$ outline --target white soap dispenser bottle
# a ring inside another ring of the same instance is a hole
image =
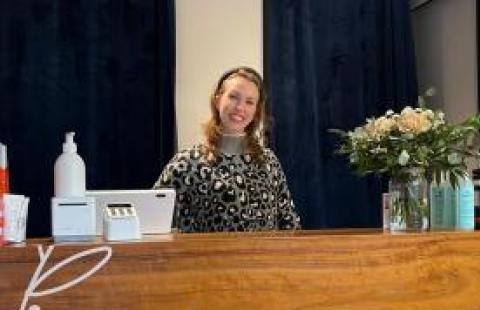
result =
[[[85,165],[83,160],[77,153],[77,146],[73,140],[75,133],[73,132],[67,132],[65,135],[65,141],[63,144],[63,152],[57,159],[54,166],[54,193],[55,197],[60,197],[64,198],[71,197],[85,197]]]

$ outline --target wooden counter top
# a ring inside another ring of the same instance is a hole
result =
[[[0,247],[0,309],[26,309],[37,304],[42,310],[81,309],[346,309],[480,309],[480,232],[438,232],[391,234],[376,230],[340,230],[255,233],[179,234],[144,237],[143,241],[123,243],[94,242],[69,244],[54,244],[47,240],[30,240],[25,244]]]

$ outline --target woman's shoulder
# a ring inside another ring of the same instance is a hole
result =
[[[278,161],[278,159],[276,155],[273,150],[267,147],[264,147],[263,150],[263,156],[266,161]]]
[[[175,154],[174,159],[178,160],[181,159],[187,159],[185,158],[192,159],[197,159],[201,157],[205,152],[204,150],[204,146],[201,144],[197,144],[190,147],[182,149]]]

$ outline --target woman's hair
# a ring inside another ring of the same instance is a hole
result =
[[[265,139],[264,129],[266,125],[265,104],[266,106],[266,94],[261,76],[253,69],[249,67],[237,67],[225,72],[218,81],[211,95],[210,100],[211,115],[210,120],[204,125],[204,131],[206,138],[206,152],[210,161],[216,159],[219,153],[218,148],[222,133],[220,116],[215,103],[219,96],[223,94],[225,81],[235,77],[242,77],[256,85],[259,95],[255,114],[252,121],[245,129],[246,137],[246,151],[251,154],[254,160],[263,162],[263,154],[261,141],[266,142]]]

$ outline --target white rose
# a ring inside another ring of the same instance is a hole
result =
[[[408,163],[410,156],[406,150],[402,150],[402,151],[398,158],[398,162],[401,166],[405,166]]]
[[[414,112],[414,111],[410,106],[406,106],[401,112],[401,116],[402,115]]]

